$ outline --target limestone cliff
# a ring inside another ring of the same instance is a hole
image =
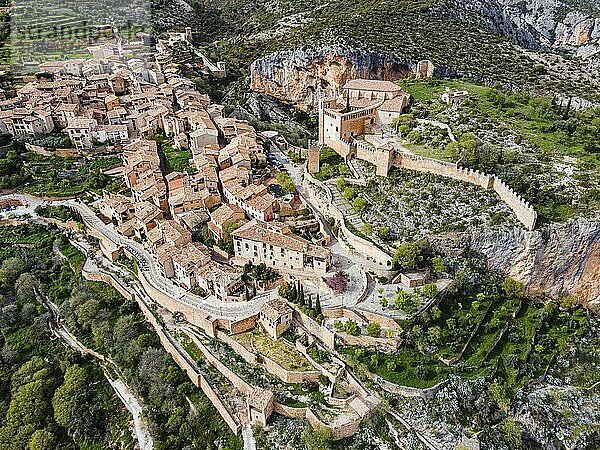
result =
[[[324,47],[319,49],[286,51],[274,53],[252,62],[250,80],[252,91],[283,99],[306,111],[314,110],[318,105],[319,99],[327,96],[338,95],[346,81],[355,78],[363,78],[387,80],[394,80],[407,77],[413,63],[386,55],[373,52],[363,52],[346,47]]]
[[[516,229],[511,232],[485,232],[467,237],[467,242],[461,242],[459,246],[468,245],[477,252],[487,257],[490,267],[503,272],[509,276],[524,283],[531,293],[541,289],[552,295],[560,295],[568,292],[584,303],[597,309],[600,305],[600,223],[580,218],[570,220],[563,224],[554,224],[532,232]]]
[[[463,21],[475,24],[510,37],[520,45],[535,50],[548,50],[557,49],[570,51],[582,57],[597,61],[600,57],[600,8],[592,2],[578,2],[574,0],[443,0],[433,9],[439,13],[455,17]]]

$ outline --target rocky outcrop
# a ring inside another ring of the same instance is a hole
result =
[[[357,78],[388,80],[396,80],[407,76],[414,63],[379,53],[358,51],[348,47],[325,47],[318,49],[286,51],[273,53],[255,61],[251,66],[250,83],[253,91],[285,100],[304,110],[311,111],[316,109],[321,98],[339,95],[346,81]]]
[[[543,291],[555,296],[570,293],[585,304],[596,309],[600,306],[600,223],[580,218],[570,220],[563,224],[554,224],[532,232],[516,229],[510,232],[495,232],[491,231],[469,236],[461,245],[466,245],[487,258],[491,268],[500,271],[525,284],[530,292]]]
[[[584,8],[577,4],[571,5],[568,0],[443,0],[433,9],[439,13],[455,17],[463,21],[481,26],[497,33],[510,37],[521,46],[536,50],[567,49],[585,58],[593,57],[597,60],[600,56],[600,13],[597,7],[590,5]]]

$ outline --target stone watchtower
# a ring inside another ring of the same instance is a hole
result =
[[[431,60],[422,60],[417,63],[415,73],[417,79],[431,78],[434,74],[435,68]]]
[[[320,146],[314,142],[310,142],[308,149],[308,172],[312,174],[318,173],[320,169]]]

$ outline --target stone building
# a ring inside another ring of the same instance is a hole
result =
[[[435,66],[433,65],[432,61],[428,60],[422,60],[417,63],[415,73],[416,78],[419,79],[431,78],[433,75],[435,70]]]
[[[379,128],[383,125],[388,125],[396,118],[400,116],[409,103],[410,95],[406,93],[397,85],[389,81],[369,80],[350,80],[344,87],[344,96],[340,98],[328,98],[321,101],[319,108],[319,143],[333,148],[341,157],[348,158],[354,156],[353,141],[356,137],[363,135]]]
[[[329,270],[331,263],[331,251],[290,232],[287,226],[280,222],[273,222],[267,223],[254,219],[232,232],[235,256],[242,261],[250,261],[255,264],[264,263],[268,266],[280,269],[307,271],[324,274]]]
[[[278,299],[267,301],[262,305],[259,312],[259,322],[265,331],[274,339],[278,339],[290,326],[292,319],[293,310],[285,301]]]
[[[470,96],[469,92],[465,90],[461,91],[455,91],[448,89],[450,88],[445,88],[445,92],[442,94],[441,98],[447,105],[452,106],[457,106],[463,103],[468,100],[469,100]]]

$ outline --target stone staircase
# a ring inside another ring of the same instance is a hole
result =
[[[361,230],[365,222],[361,218],[352,207],[348,201],[344,198],[336,187],[334,181],[330,180],[327,183],[331,190],[333,195],[333,202],[336,207],[342,212],[347,223],[352,224],[356,229]]]

